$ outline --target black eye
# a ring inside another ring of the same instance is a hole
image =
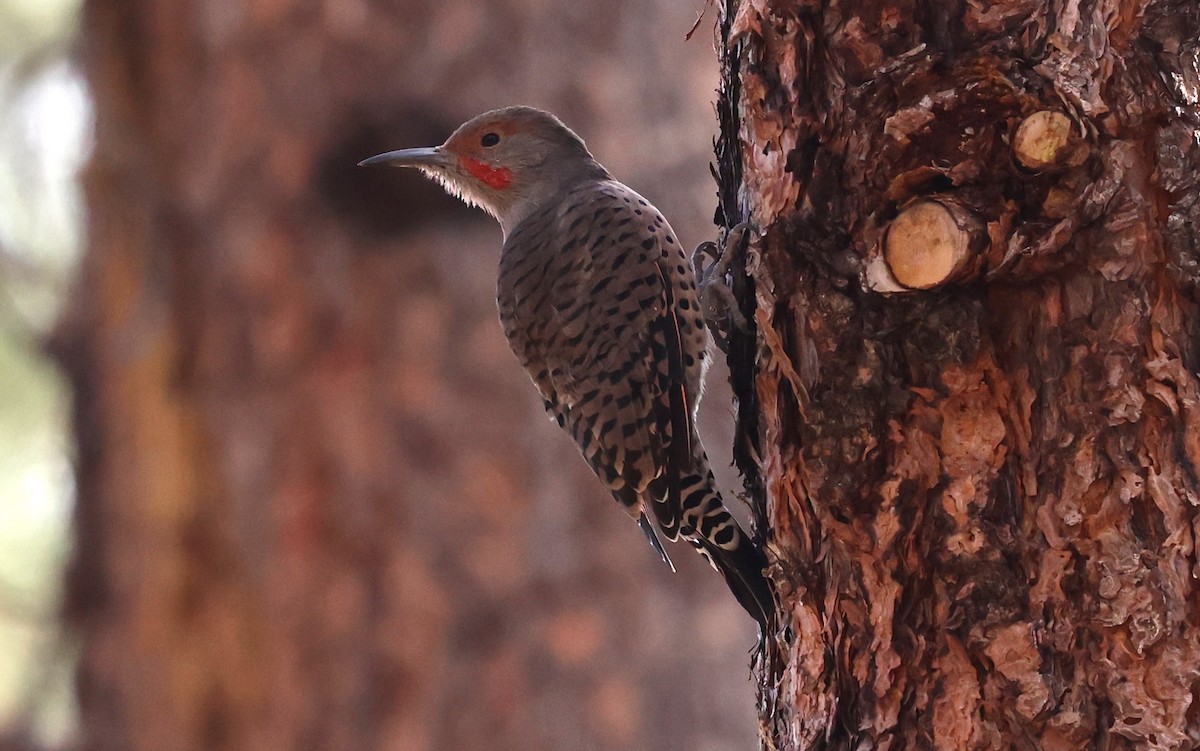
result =
[[[500,136],[493,132],[488,132],[481,137],[481,145],[484,147],[491,147],[496,145],[500,140]]]

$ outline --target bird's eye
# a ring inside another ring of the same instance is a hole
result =
[[[480,142],[483,147],[491,147],[496,145],[500,140],[500,136],[493,132],[489,132],[483,135]]]

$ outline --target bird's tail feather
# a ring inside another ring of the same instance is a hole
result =
[[[757,621],[765,634],[775,611],[774,599],[764,574],[767,561],[761,550],[739,529],[739,544],[732,549],[718,546],[703,538],[697,537],[691,541],[705,556],[722,575],[735,598],[744,609]]]
[[[643,511],[637,520],[639,526],[654,549],[674,573],[676,570],[653,525],[649,520]]]
[[[682,500],[682,533],[710,562],[722,575],[737,600],[766,632],[766,628],[774,613],[774,599],[764,573],[767,563],[765,555],[739,525],[723,503],[712,473],[707,466],[707,459],[701,452],[696,460],[698,471],[684,479],[680,496]]]

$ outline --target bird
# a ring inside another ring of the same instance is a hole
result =
[[[618,180],[594,158],[582,139],[553,114],[523,105],[488,111],[465,122],[440,146],[393,150],[365,159],[358,164],[416,168],[442,185],[447,192],[495,217],[503,232],[497,288],[498,315],[510,347],[535,384],[549,415],[572,437],[593,471],[638,525],[659,557],[675,570],[661,539],[688,541],[721,573],[736,599],[764,630],[774,612],[774,599],[765,574],[766,556],[725,507],[694,422],[709,358],[709,340],[693,270],[675,232],[652,203]]]

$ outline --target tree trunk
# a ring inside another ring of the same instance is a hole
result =
[[[549,105],[580,128],[602,159],[651,195],[671,183],[704,187],[709,119],[703,97],[714,85],[694,71],[713,62],[703,45],[682,46],[692,13],[667,2],[544,3],[536,15],[511,0],[432,3],[293,0],[151,3],[85,2],[83,55],[96,101],[95,151],[85,179],[91,226],[79,287],[54,345],[76,389],[79,506],[67,614],[83,640],[79,685],[85,750],[119,750],[719,749],[748,744],[754,733],[746,653],[754,627],[694,555],[672,577],[543,412],[535,391],[504,344],[493,305],[500,230],[415,174],[355,169],[356,161],[385,149],[439,143],[461,120],[490,107],[530,100]],[[697,234],[696,197],[678,190],[656,201]],[[660,71],[654,80],[633,77],[638,68]]]
[[[724,75],[719,152],[724,221],[750,220],[760,234],[737,264],[733,287],[750,328],[736,333],[729,356],[739,408],[738,458],[765,529],[782,608],[761,669],[760,711],[768,746],[779,749],[1192,749],[1200,747],[1200,396],[1197,304],[1200,291],[1200,9],[1193,1],[967,2],[728,0],[722,20]]]

